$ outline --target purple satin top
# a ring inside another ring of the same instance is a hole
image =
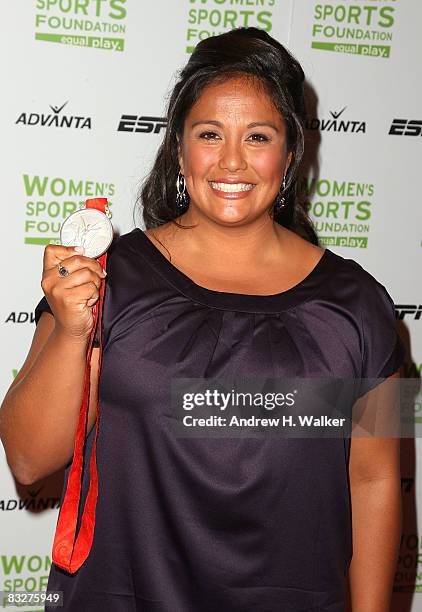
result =
[[[347,465],[349,446],[345,439],[241,438],[176,438],[168,426],[171,378],[177,377],[326,377],[387,377],[398,369],[404,358],[404,347],[396,332],[393,301],[383,286],[357,263],[327,249],[314,269],[302,282],[283,293],[267,296],[226,293],[202,288],[173,266],[138,227],[117,239],[109,250],[103,322],[103,363],[99,386],[100,416],[97,454],[99,489],[94,540],[90,556],[74,576],[52,565],[47,589],[64,591],[64,612],[253,612],[343,612],[345,603],[345,578],[352,553],[351,524]],[[87,439],[82,495],[86,494],[94,427]],[[36,322],[49,305],[44,297],[36,308]],[[65,487],[70,467],[66,466]]]

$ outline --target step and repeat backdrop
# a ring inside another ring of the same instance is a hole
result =
[[[44,245],[57,240],[63,220],[89,197],[107,197],[111,203],[114,227],[120,234],[142,226],[136,203],[140,183],[147,173],[166,128],[165,104],[178,72],[199,40],[241,26],[256,26],[272,34],[295,54],[307,74],[308,121],[307,186],[311,215],[322,244],[345,257],[355,259],[386,287],[395,302],[398,330],[408,348],[404,376],[418,379],[422,364],[420,261],[422,252],[422,220],[420,196],[422,133],[421,85],[420,79],[422,4],[412,0],[72,0],[17,0],[3,4],[1,26],[1,128],[3,237],[0,244],[2,269],[0,393],[2,398],[26,357],[34,330],[34,308],[43,295],[40,285]],[[0,453],[0,590],[45,590],[51,561],[51,549],[58,512],[62,480],[61,473],[31,486],[21,486],[10,473],[2,446]],[[418,516],[422,516],[422,479],[418,477],[416,456],[422,445],[418,438],[402,440],[403,529],[392,610],[422,612],[422,538],[418,529]],[[421,394],[412,397],[411,416],[415,424],[422,422]],[[8,609],[38,610],[40,605]]]

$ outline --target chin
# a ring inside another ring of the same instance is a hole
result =
[[[245,206],[245,202],[235,201],[231,202],[227,201],[222,202],[221,200],[215,203],[207,201],[206,205],[203,206],[193,205],[196,208],[200,215],[207,218],[213,222],[228,226],[238,224],[245,223],[251,220],[252,208],[251,206]],[[192,206],[192,199],[190,205]]]
[[[249,220],[249,216],[244,214],[240,214],[236,212],[237,213],[220,215],[215,215],[209,216],[216,222],[228,226],[233,225],[237,225],[245,223]]]

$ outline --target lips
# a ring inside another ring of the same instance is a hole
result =
[[[247,192],[254,188],[256,184],[241,182],[236,183],[230,182],[225,182],[209,181],[211,188],[217,191],[228,193],[240,193]]]

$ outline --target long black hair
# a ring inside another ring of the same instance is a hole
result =
[[[304,122],[306,117],[304,93],[304,73],[298,61],[277,41],[264,31],[253,27],[235,29],[199,42],[185,67],[181,71],[169,99],[167,107],[167,129],[151,171],[142,184],[140,195],[143,221],[147,230],[176,219],[185,211],[176,204],[176,182],[179,171],[177,136],[182,143],[185,118],[207,85],[239,75],[251,76],[259,81],[277,109],[284,118],[286,129],[287,150],[293,154],[286,176],[286,188],[284,193],[286,205],[278,214],[273,210],[274,220],[315,244],[319,242],[308,214],[306,200],[301,198],[298,177],[298,171],[304,152]]]

